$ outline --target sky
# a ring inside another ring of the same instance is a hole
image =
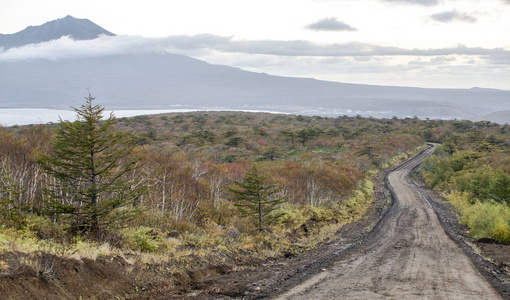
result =
[[[55,59],[77,56],[90,56],[133,53],[169,52],[183,54],[215,64],[229,65],[246,70],[283,76],[306,77],[341,82],[399,86],[450,88],[486,87],[510,90],[510,0],[244,0],[147,0],[143,1],[115,0],[1,0],[0,5],[0,33],[11,34],[30,26],[71,15],[77,18],[86,18],[119,36],[103,37],[95,41],[75,42],[69,39],[0,52],[0,60],[40,57]]]

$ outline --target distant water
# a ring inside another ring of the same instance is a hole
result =
[[[66,110],[38,109],[0,109],[0,125],[6,126],[36,124],[45,124],[51,122],[59,122],[60,118],[72,121],[76,119],[76,114],[74,111]],[[118,118],[135,116],[168,113],[181,113],[197,111],[234,111],[255,112],[278,113],[283,113],[281,112],[253,110],[248,110],[230,109],[224,108],[226,109],[179,109],[157,110],[118,110],[114,111],[114,115]],[[108,117],[111,111],[105,111],[103,116]]]

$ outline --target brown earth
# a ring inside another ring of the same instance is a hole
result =
[[[118,295],[128,294],[133,288],[131,277],[136,274],[124,272],[129,265],[124,260],[117,257],[79,260],[58,258],[54,255],[40,253],[29,255],[11,252],[0,256],[0,260],[7,262],[11,267],[8,273],[0,277],[0,299],[77,299],[82,296],[86,299],[113,299]]]
[[[509,277],[510,255],[510,246],[496,244],[491,241],[473,241],[465,236],[465,228],[459,225],[455,212],[436,195],[421,184],[413,185],[407,182],[407,176],[431,150],[398,167],[388,175],[388,181],[395,192],[393,196],[386,187],[383,173],[376,178],[376,197],[373,205],[362,219],[341,228],[333,239],[309,251],[299,254],[288,253],[269,261],[261,261],[251,258],[248,253],[220,260],[224,263],[211,264],[199,269],[172,272],[168,265],[140,263],[128,264],[122,257],[104,257],[94,260],[84,259],[80,260],[64,259],[42,253],[32,255],[31,259],[36,265],[24,265],[26,254],[18,253],[8,253],[0,256],[0,261],[7,261],[12,266],[19,266],[0,276],[0,299],[142,299],[258,299],[278,296],[282,299],[327,299],[346,298],[351,299],[394,298],[510,299]]]

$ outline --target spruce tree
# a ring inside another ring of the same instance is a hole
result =
[[[127,180],[126,175],[135,169],[139,159],[132,154],[136,143],[130,134],[115,129],[116,118],[111,113],[109,118],[103,121],[103,107],[93,104],[94,98],[89,94],[85,104],[78,108],[73,108],[77,114],[77,120],[73,122],[61,120],[56,130],[56,139],[53,144],[53,153],[49,155],[41,155],[39,162],[45,171],[53,178],[44,190],[48,200],[46,210],[49,214],[72,216],[72,222],[76,229],[83,231],[93,231],[115,223],[121,223],[127,219],[135,217],[137,212],[132,206],[144,192],[143,187],[137,182]]]
[[[282,214],[277,213],[278,206],[286,201],[285,197],[277,197],[276,195],[280,192],[282,188],[276,187],[272,182],[268,182],[268,176],[259,175],[258,171],[255,165],[251,168],[251,172],[246,172],[246,175],[241,182],[235,180],[234,183],[241,189],[229,188],[227,189],[236,196],[237,203],[233,204],[240,210],[242,217],[253,216],[258,219],[258,229],[263,230],[265,225],[269,225],[282,216]]]

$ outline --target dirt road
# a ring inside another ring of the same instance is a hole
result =
[[[418,193],[413,185],[408,182],[408,176],[412,169],[434,150],[430,149],[401,166],[387,176],[396,197],[396,202],[385,221],[378,235],[359,249],[336,263],[330,268],[288,291],[276,299],[502,299],[480,273],[458,245],[447,236],[430,204]]]

